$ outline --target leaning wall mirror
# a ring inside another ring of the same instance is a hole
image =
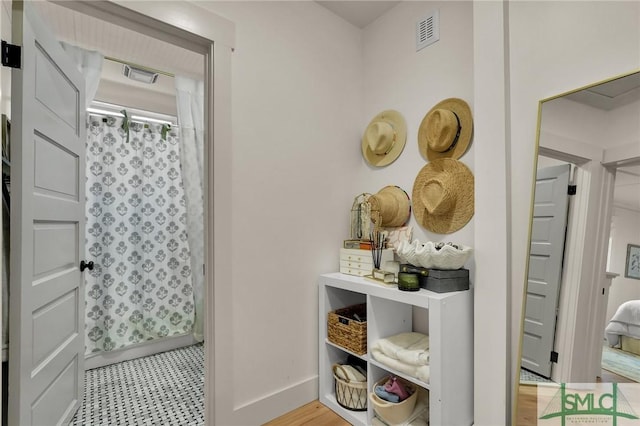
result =
[[[640,325],[628,318],[640,318],[640,281],[625,273],[634,259],[634,246],[640,246],[640,72],[634,72],[541,101],[539,109],[536,168],[532,205],[527,275],[524,292],[518,401],[518,419],[524,419],[523,405],[535,409],[535,402],[527,404],[526,399],[535,395],[535,385],[527,390],[526,386],[544,382],[613,382],[640,381],[640,334]]]

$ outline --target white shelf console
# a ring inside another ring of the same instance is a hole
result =
[[[446,293],[436,293],[422,289],[417,292],[407,292],[375,283],[365,278],[338,273],[330,273],[319,276],[319,400],[353,425],[370,425],[374,414],[372,406],[369,402],[367,411],[352,411],[344,408],[336,402],[332,364],[344,362],[349,354],[356,355],[327,340],[327,316],[330,311],[359,303],[367,303],[367,348],[376,340],[403,332],[414,331],[413,316],[413,307],[428,310],[428,331],[430,343],[430,379],[427,383],[394,370],[376,361],[368,353],[358,357],[367,362],[367,381],[370,393],[372,384],[389,374],[395,374],[408,380],[429,391],[429,413],[430,426],[460,426],[473,424],[473,311],[472,290]],[[425,328],[426,324],[421,324],[416,327],[419,331]]]

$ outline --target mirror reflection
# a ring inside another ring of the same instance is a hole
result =
[[[640,256],[640,73],[636,72],[540,102],[537,169],[531,223],[527,281],[525,287],[518,403],[518,425],[535,419],[535,386],[526,386],[542,382],[640,382],[640,319],[640,289],[640,280],[628,273],[628,258],[636,245]]]

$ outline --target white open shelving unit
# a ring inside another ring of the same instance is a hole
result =
[[[338,273],[320,275],[319,282],[319,400],[353,425],[370,425],[375,412],[369,402],[367,411],[352,411],[344,408],[336,402],[332,364],[344,363],[349,353],[367,362],[367,382],[371,393],[371,385],[390,373],[402,377],[429,391],[429,424],[440,426],[450,425],[457,426],[473,424],[473,309],[472,290],[446,293],[436,293],[422,289],[417,292],[403,292],[394,287],[381,285],[365,278]],[[367,303],[367,349],[376,340],[404,332],[424,329],[426,324],[413,325],[413,308],[428,309],[428,331],[430,343],[430,379],[428,383],[394,370],[376,361],[369,353],[359,356],[327,340],[327,316],[330,311],[360,303]]]

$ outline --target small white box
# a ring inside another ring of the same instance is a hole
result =
[[[371,275],[374,267],[371,250],[363,249],[348,249],[340,248],[340,272],[346,274],[360,276]],[[397,272],[397,266],[390,264],[388,268],[384,266],[389,262],[394,262],[394,254],[393,249],[383,249],[381,256],[381,269],[393,272]]]

